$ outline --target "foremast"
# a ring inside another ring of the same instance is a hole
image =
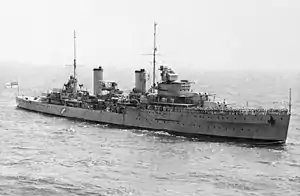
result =
[[[156,85],[155,82],[155,75],[156,59],[156,54],[157,50],[156,43],[156,28],[157,24],[158,23],[154,22],[154,41],[153,56],[153,84],[152,88],[154,92],[154,90]]]

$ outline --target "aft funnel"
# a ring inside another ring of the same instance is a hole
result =
[[[94,68],[93,71],[94,82],[93,83],[94,95],[98,95],[101,91],[101,87],[102,85],[101,81],[103,81],[103,69],[100,65],[99,68]]]

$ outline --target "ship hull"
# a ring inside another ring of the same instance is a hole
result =
[[[206,136],[222,138],[228,138],[243,139],[268,142],[273,143],[285,143],[287,136],[290,119],[290,114],[272,115],[274,121],[273,123],[269,123],[270,115],[237,115],[232,114],[228,115],[225,114],[221,115],[210,113],[202,114],[189,111],[166,111],[145,109],[141,109],[134,107],[126,107],[125,112],[121,113],[112,112],[104,110],[93,110],[45,103],[37,101],[30,97],[18,96],[16,99],[18,108],[24,109],[37,112],[64,117],[91,121],[116,125],[124,127],[132,127],[155,130],[162,130],[183,135],[191,135]]]

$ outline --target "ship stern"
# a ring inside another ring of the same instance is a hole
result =
[[[22,99],[22,96],[18,95],[18,97],[17,95],[15,99],[16,101],[16,107],[19,107],[20,103]]]

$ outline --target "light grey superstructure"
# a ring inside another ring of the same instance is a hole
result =
[[[283,143],[286,141],[290,119],[290,110],[268,109],[232,109],[224,102],[221,103],[213,101],[208,93],[202,93],[192,92],[189,80],[178,80],[178,75],[171,69],[164,66],[160,66],[161,76],[161,81],[157,83],[153,79],[153,85],[147,92],[146,85],[146,74],[144,69],[135,71],[135,88],[126,96],[118,88],[116,83],[103,80],[103,68],[101,67],[94,69],[94,95],[90,95],[87,91],[81,89],[82,85],[77,85],[76,68],[76,61],[74,58],[74,76],[71,76],[67,84],[61,89],[56,89],[39,97],[21,96],[16,96],[17,107],[28,110],[65,117],[74,118],[129,127],[133,127],[157,130],[162,130],[184,134],[190,134],[223,137],[258,140],[263,140],[269,142],[279,142]],[[154,70],[155,68],[155,60],[156,46],[154,46]]]

